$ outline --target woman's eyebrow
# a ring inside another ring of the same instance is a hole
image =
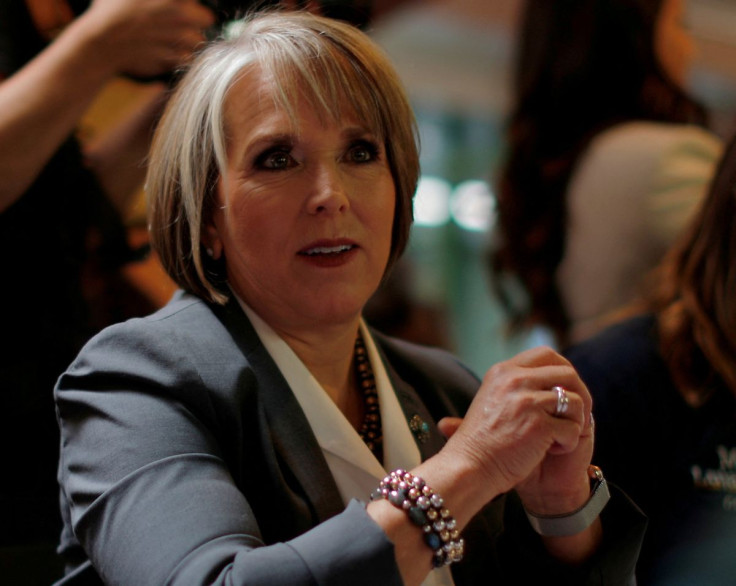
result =
[[[265,133],[256,135],[251,140],[247,142],[245,150],[251,150],[275,144],[293,144],[295,141],[295,134],[284,132],[279,132],[277,133]]]
[[[364,137],[376,138],[376,133],[367,127],[363,126],[356,126],[358,125],[348,127],[342,130],[341,135],[346,138],[350,139],[355,138],[366,138]]]

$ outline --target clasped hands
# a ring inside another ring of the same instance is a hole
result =
[[[524,352],[489,369],[464,419],[446,418],[439,422],[440,429],[449,439],[444,451],[450,452],[454,458],[464,458],[477,477],[478,486],[488,490],[488,501],[501,493],[515,489],[527,510],[544,515],[566,514],[585,504],[590,492],[587,470],[591,460],[594,440],[591,397],[585,385],[567,360],[549,348],[539,347]],[[558,392],[553,391],[554,386],[565,389],[568,401],[565,413],[558,413]]]

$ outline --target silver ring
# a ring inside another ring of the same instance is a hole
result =
[[[569,398],[566,389],[561,386],[555,386],[550,390],[557,394],[557,401],[555,411],[553,415],[556,417],[559,417],[563,415],[567,412],[569,404]]]

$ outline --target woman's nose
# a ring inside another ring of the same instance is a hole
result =
[[[325,164],[314,170],[314,176],[307,204],[309,213],[336,213],[346,211],[349,207],[348,189],[345,180],[337,164]]]

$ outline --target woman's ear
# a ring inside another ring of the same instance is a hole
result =
[[[203,209],[202,228],[200,236],[200,241],[208,257],[214,260],[220,260],[224,254],[224,247],[219,232],[217,219],[222,220],[222,216],[219,211],[223,209],[219,202],[225,200],[225,195],[223,192],[223,179],[221,175],[217,180],[215,198],[211,205],[215,207],[208,206]]]
[[[214,260],[218,260],[222,257],[223,249],[222,242],[216,227],[213,222],[208,222],[204,227],[201,237],[201,242],[205,249],[207,255]]]

